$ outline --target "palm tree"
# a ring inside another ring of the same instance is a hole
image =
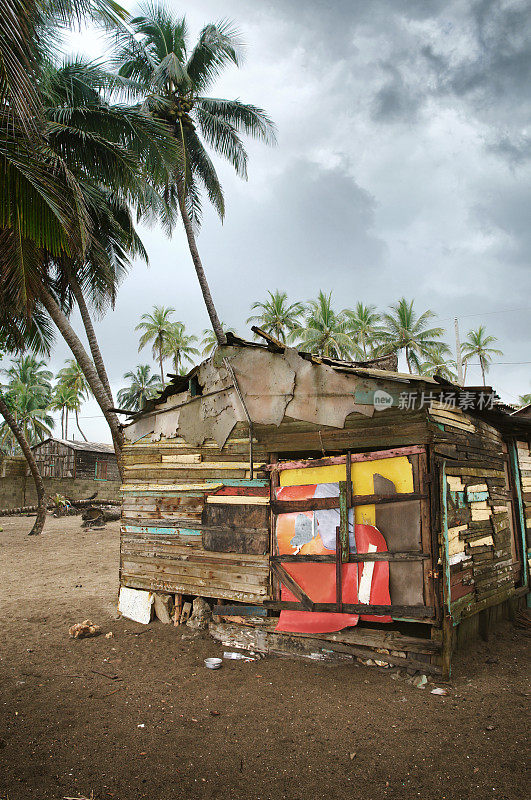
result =
[[[48,412],[51,395],[51,385],[50,380],[53,374],[45,368],[45,362],[37,359],[31,355],[26,355],[15,361],[9,369],[4,371],[9,380],[4,392],[4,399],[20,429],[23,435],[30,445],[50,435],[55,422]],[[0,428],[1,442],[13,449],[18,440],[6,421]]]
[[[239,101],[207,97],[206,93],[226,66],[240,64],[241,48],[237,31],[227,22],[205,25],[194,48],[189,49],[185,17],[178,19],[162,6],[147,5],[130,23],[134,36],[119,29],[113,62],[119,69],[119,75],[137,83],[144,98],[144,107],[170,127],[180,147],[181,161],[167,187],[167,198],[172,200],[182,219],[191,255],[209,316],[219,344],[225,344],[225,339],[211,295],[196,243],[194,228],[199,225],[201,217],[201,192],[203,188],[222,219],[225,211],[223,192],[213,163],[204,144],[229,161],[240,177],[247,178],[247,155],[240,136],[241,132],[267,143],[275,140],[274,126],[264,111],[254,106]]]
[[[197,356],[200,354],[198,349],[193,344],[198,341],[198,337],[194,335],[187,335],[185,331],[185,324],[180,322],[170,323],[165,342],[163,356],[171,358],[174,371],[177,375],[186,362],[193,364],[193,356]]]
[[[201,344],[203,348],[202,351],[202,356],[208,356],[215,350],[218,345],[218,341],[215,333],[212,328],[207,328],[203,330]],[[226,326],[222,321],[221,323],[221,327],[225,334],[230,333],[228,332],[235,334],[235,330]]]
[[[411,374],[413,367],[418,372],[421,363],[420,359],[429,357],[430,348],[437,348],[441,355],[450,352],[449,347],[439,340],[444,333],[444,329],[440,327],[428,327],[429,323],[436,315],[429,309],[418,316],[414,309],[414,300],[408,302],[403,296],[398,302],[390,306],[392,312],[383,314],[385,326],[379,336],[387,353],[404,350],[408,370]]]
[[[485,326],[481,326],[476,330],[470,330],[467,335],[468,338],[463,342],[462,347],[463,360],[465,365],[465,376],[468,363],[472,358],[477,357],[480,365],[482,375],[483,387],[486,383],[485,376],[492,361],[493,356],[502,356],[503,352],[489,346],[496,342],[497,338],[486,334]]]
[[[126,388],[119,390],[117,395],[118,401],[123,409],[131,411],[140,411],[148,400],[157,395],[163,388],[157,375],[151,375],[151,369],[149,365],[138,365],[135,372],[131,371],[124,374],[124,379],[129,380],[131,384]]]
[[[300,319],[304,311],[304,304],[297,302],[292,304],[288,303],[287,293],[276,290],[274,292],[268,291],[269,299],[264,302],[256,302],[252,304],[251,310],[259,310],[260,314],[251,316],[246,320],[247,324],[254,322],[266,332],[271,334],[284,343],[288,340],[289,336],[300,324]]]
[[[17,315],[12,308],[0,304],[0,342],[3,352],[21,354],[27,346],[37,355],[49,355],[52,338],[51,330],[46,319],[39,310],[29,319],[23,314]],[[29,470],[35,484],[37,499],[37,510],[35,522],[29,535],[37,535],[42,532],[46,518],[46,502],[44,484],[35,459],[29,443],[10,408],[8,399],[0,391],[0,413],[22,451],[27,462]]]
[[[354,310],[345,309],[343,313],[347,321],[348,329],[350,335],[357,345],[361,356],[365,361],[369,355],[367,348],[369,348],[371,352],[378,341],[381,333],[381,318],[380,314],[376,312],[376,306],[372,305],[364,305],[362,301],[358,301]]]
[[[82,402],[86,401],[91,393],[90,388],[85,376],[78,363],[75,359],[66,359],[66,365],[57,374],[58,383],[56,388],[61,385],[72,391],[75,396],[75,401],[70,403],[70,410],[75,412],[76,425],[83,439],[87,442],[87,438],[81,428],[79,422],[79,412]]]
[[[140,338],[138,352],[147,344],[152,344],[152,351],[153,357],[159,361],[161,380],[162,386],[165,386],[164,378],[163,361],[168,340],[171,330],[172,323],[170,319],[171,315],[175,312],[175,309],[155,305],[152,314],[143,314],[141,318],[141,322],[135,327],[135,331],[141,330],[143,332]]]
[[[342,312],[338,313],[332,307],[332,293],[326,294],[320,290],[317,300],[309,301],[303,321],[290,333],[290,340],[298,339],[299,347],[321,356],[336,358],[348,358],[355,346],[354,342],[348,331],[348,323]]]
[[[0,268],[4,280],[0,288],[2,305],[17,314],[41,314],[44,306],[73,352],[109,425],[118,456],[123,437],[114,411],[111,392],[87,306],[86,297],[99,309],[102,300],[113,303],[121,268],[136,254],[145,255],[134,230],[129,205],[142,214],[161,214],[166,206],[155,187],[165,184],[179,160],[179,149],[168,127],[131,106],[109,105],[105,98],[111,90],[127,85],[122,79],[106,77],[101,69],[74,59],[56,68],[54,52],[45,51],[45,43],[56,41],[49,23],[55,13],[63,25],[73,16],[78,20],[87,10],[116,18],[126,14],[113,0],[44,0],[39,4],[5,1],[13,15],[1,16],[0,45],[0,96],[4,102],[0,120]],[[92,356],[88,354],[67,320],[74,297],[79,306]],[[29,52],[25,54],[20,46],[14,54],[8,35],[18,30]],[[18,82],[12,77],[26,71],[32,79]],[[24,112],[25,104],[31,105],[31,113]],[[42,32],[44,24],[49,24],[45,36]],[[26,94],[18,90],[26,85]]]
[[[531,393],[527,393],[520,396],[519,395],[518,402],[520,407],[523,407],[527,405],[531,404]]]
[[[425,360],[420,364],[419,375],[431,376],[437,374],[452,382],[457,381],[457,373],[456,375],[457,366],[455,360],[448,359],[449,348],[437,346],[438,347],[431,347],[426,350]]]
[[[61,412],[61,438],[68,439],[68,414],[72,411],[78,411],[80,406],[80,400],[73,386],[60,382],[56,386],[49,406],[52,410]]]

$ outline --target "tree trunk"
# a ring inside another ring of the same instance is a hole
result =
[[[219,346],[226,345],[226,339],[214,305],[206,277],[198,251],[192,224],[188,215],[186,208],[184,196],[184,185],[181,177],[177,179],[178,189],[178,194],[180,211],[188,242],[189,248],[206,307]]]
[[[483,386],[484,388],[486,385],[486,380],[485,376],[484,365],[482,360],[480,357],[480,363],[482,376]]]
[[[408,370],[410,374],[412,373],[411,366],[409,358],[409,351],[407,347],[405,349],[406,364],[407,363]]]
[[[92,321],[81,287],[78,282],[76,277],[70,270],[68,271],[69,283],[77,303],[86,333],[87,339],[95,368],[102,384],[108,395],[111,408],[114,402],[110,385]]]
[[[63,439],[65,438],[64,433],[64,405],[61,409],[61,438]]]
[[[159,342],[159,361],[161,377],[161,380],[163,388],[165,387],[164,377],[163,364],[162,346],[162,342]]]
[[[84,440],[84,441],[88,441],[87,438],[81,428],[79,422],[78,411],[79,410],[75,409],[75,414],[76,424],[79,431]]]
[[[42,532],[46,518],[46,514],[45,491],[43,481],[29,444],[15,420],[2,396],[0,394],[0,411],[6,422],[20,446],[26,459],[35,484],[37,499],[37,513],[35,522],[29,535],[37,535]]]
[[[65,428],[64,439],[67,440],[68,438],[68,407],[65,407]]]
[[[95,369],[94,365],[80,340],[70,324],[68,319],[53,297],[42,285],[39,290],[39,298],[70,348],[86,378],[93,394],[110,428],[120,472],[122,475],[121,456],[121,451],[123,444],[123,435],[119,427],[118,420],[114,412],[110,411],[110,405],[107,393]]]

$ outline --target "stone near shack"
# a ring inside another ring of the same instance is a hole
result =
[[[163,624],[172,624],[172,617],[174,609],[174,602],[173,595],[169,594],[155,593],[154,598],[154,609],[155,615]]]
[[[208,624],[212,617],[212,612],[208,603],[202,597],[196,597],[193,601],[193,606],[192,613],[186,624],[189,627],[197,629],[203,629],[207,628]]]
[[[125,617],[142,624],[148,624],[151,620],[154,595],[148,591],[134,589],[127,587],[121,587],[119,596],[118,611]]]

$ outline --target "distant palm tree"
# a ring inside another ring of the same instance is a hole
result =
[[[78,363],[75,359],[66,359],[66,366],[59,371],[57,375],[58,382],[74,392],[77,398],[77,403],[74,404],[74,410],[77,428],[85,441],[88,440],[81,428],[79,421],[79,412],[82,402],[87,400],[91,393],[90,388],[85,376]]]
[[[181,164],[166,192],[167,201],[176,206],[184,226],[192,259],[209,316],[219,344],[224,344],[225,340],[198,251],[194,229],[201,220],[201,190],[205,190],[210,201],[222,219],[225,211],[223,193],[214,165],[203,143],[229,162],[240,177],[246,179],[248,157],[241,139],[242,133],[271,144],[275,139],[274,125],[263,110],[240,101],[208,97],[206,93],[226,66],[241,64],[239,34],[228,21],[204,26],[195,47],[188,49],[186,18],[175,18],[164,6],[144,5],[130,24],[135,36],[119,31],[117,45],[113,60],[121,76],[134,81],[141,89],[145,107],[155,118],[168,124],[181,148]]]
[[[163,387],[165,386],[163,365],[164,353],[169,334],[170,334],[172,323],[170,318],[176,309],[155,305],[152,314],[143,314],[141,318],[141,322],[135,327],[135,331],[141,330],[143,333],[139,341],[139,352],[147,344],[152,344],[152,352],[154,358],[158,358],[160,369],[161,382]]]
[[[37,359],[34,355],[26,355],[17,360],[12,360],[11,365],[8,369],[3,371],[9,380],[10,386],[23,386],[29,391],[40,395],[47,400],[51,394],[52,388],[51,384],[52,372],[47,369],[46,361]]]
[[[4,389],[4,400],[26,440],[32,444],[50,435],[54,424],[53,418],[47,412],[52,392],[51,382],[52,374],[46,367],[46,361],[37,359],[34,355],[26,355],[11,361],[11,366],[7,369],[1,370],[9,380]],[[14,451],[16,439],[8,424],[4,421],[0,428],[0,436],[2,443]]]
[[[137,411],[141,410],[147,401],[157,395],[163,388],[158,376],[151,373],[151,367],[148,365],[138,365],[135,371],[130,371],[124,374],[124,379],[129,380],[131,384],[126,388],[119,390],[117,396],[119,404],[124,410]]]
[[[365,305],[360,300],[356,305],[355,310],[345,309],[343,313],[347,321],[349,333],[360,349],[360,354],[365,361],[369,355],[367,348],[372,352],[374,346],[377,342],[381,333],[381,318],[380,314],[376,312],[376,306],[372,305]]]
[[[198,341],[198,337],[194,335],[187,335],[185,331],[185,325],[180,322],[175,322],[170,325],[166,338],[163,350],[163,355],[172,359],[173,368],[175,373],[179,374],[180,369],[184,366],[185,361],[193,365],[193,356],[199,356],[199,350],[192,345]]]
[[[482,375],[483,387],[486,383],[485,376],[492,361],[493,356],[502,356],[503,352],[489,346],[496,342],[497,338],[486,334],[485,326],[481,326],[476,330],[470,330],[467,335],[468,338],[463,342],[462,347],[463,361],[465,365],[465,376],[466,374],[466,368],[471,359],[477,357],[480,365]]]
[[[70,385],[59,382],[56,386],[49,405],[50,409],[61,412],[61,438],[68,439],[68,413],[74,411],[79,411],[80,403],[79,397],[75,389]]]
[[[332,306],[332,293],[327,295],[320,291],[317,300],[308,301],[303,321],[290,333],[290,340],[298,339],[298,348],[304,349],[321,356],[336,358],[349,358],[356,346],[348,330],[348,324],[343,312],[337,313]]]
[[[250,316],[247,320],[247,324],[255,323],[267,333],[272,335],[282,342],[286,342],[293,331],[300,325],[301,317],[304,311],[303,303],[297,302],[292,304],[288,303],[287,293],[276,290],[274,292],[268,291],[269,299],[264,302],[256,302],[252,304],[251,310],[260,310],[259,314]]]
[[[218,341],[215,332],[210,328],[203,329],[201,345],[203,346],[202,353],[203,356],[208,356],[215,350],[218,345]],[[230,333],[236,334],[235,333],[234,329],[228,327],[221,321],[221,327],[225,334]]]
[[[419,374],[425,376],[431,376],[438,374],[450,381],[457,381],[456,371],[457,367],[455,360],[448,359],[449,348],[443,347],[442,351],[441,347],[433,347],[426,350],[425,360],[420,365]]]
[[[383,314],[384,326],[380,338],[384,346],[385,351],[389,353],[404,350],[407,366],[410,373],[415,369],[418,373],[422,358],[429,357],[430,348],[436,347],[441,354],[450,352],[449,347],[440,340],[445,330],[441,327],[428,327],[429,323],[436,315],[429,309],[418,316],[414,309],[414,300],[408,302],[403,296],[398,302],[390,306],[391,312]]]

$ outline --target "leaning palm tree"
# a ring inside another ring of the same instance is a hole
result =
[[[273,143],[275,139],[274,125],[264,111],[250,104],[207,96],[216,78],[229,64],[239,66],[241,59],[241,46],[237,32],[229,22],[205,25],[192,49],[188,44],[186,18],[176,19],[164,6],[146,5],[130,24],[134,36],[119,28],[113,62],[119,69],[119,75],[137,83],[146,109],[155,117],[169,125],[181,149],[181,161],[167,187],[167,198],[173,201],[184,225],[190,251],[210,320],[219,344],[225,344],[225,338],[211,295],[196,243],[194,228],[199,225],[201,218],[201,191],[205,190],[221,219],[225,211],[223,192],[216,170],[205,145],[230,162],[240,177],[247,178],[247,155],[240,136],[241,132],[267,143]]]
[[[124,374],[124,379],[130,381],[129,386],[118,391],[117,397],[121,407],[126,410],[131,411],[140,411],[148,400],[156,396],[162,389],[162,385],[157,375],[151,374],[151,367],[148,365],[138,365],[135,371],[129,371]]]
[[[269,299],[264,302],[258,301],[252,304],[251,309],[261,312],[251,316],[245,321],[249,323],[254,322],[266,332],[271,334],[281,341],[285,343],[291,334],[300,324],[304,308],[303,304],[299,302],[289,304],[286,292],[275,290],[274,292],[268,291]]]
[[[58,382],[69,389],[75,394],[76,400],[71,409],[75,412],[76,425],[85,442],[88,440],[80,426],[79,419],[79,412],[82,402],[87,400],[90,394],[90,387],[85,376],[78,363],[75,359],[66,359],[66,366],[61,369],[57,375]]]
[[[184,323],[180,322],[170,323],[163,350],[163,355],[171,359],[174,372],[178,375],[185,361],[192,365],[194,361],[193,356],[199,356],[200,352],[194,345],[198,340],[198,336],[186,334]]]
[[[413,368],[418,372],[420,368],[421,359],[429,356],[430,348],[438,348],[440,354],[449,353],[449,348],[441,340],[445,330],[441,327],[427,327],[436,314],[429,309],[418,316],[414,309],[414,300],[408,301],[403,297],[396,303],[391,305],[391,311],[383,315],[384,327],[380,335],[384,350],[389,353],[404,350],[408,371],[412,372]]]
[[[358,301],[354,310],[345,309],[343,313],[347,321],[348,329],[351,336],[356,343],[360,351],[360,355],[363,359],[367,359],[372,354],[372,350],[378,341],[381,333],[381,318],[380,314],[376,312],[376,306],[372,305],[364,305],[362,301]]]
[[[331,292],[327,295],[320,290],[317,300],[309,301],[303,321],[292,331],[289,338],[293,340],[297,339],[299,347],[321,356],[336,358],[349,358],[356,345],[348,331],[348,324],[342,312],[337,312],[333,309]]]
[[[158,358],[160,370],[161,382],[163,387],[165,386],[163,363],[168,338],[170,334],[172,323],[170,318],[176,309],[155,305],[151,314],[143,314],[141,318],[141,322],[135,327],[135,331],[143,331],[139,341],[138,351],[142,350],[147,344],[152,344],[152,352],[154,358]]]
[[[462,353],[466,371],[466,369],[471,359],[476,357],[478,358],[482,376],[483,386],[487,385],[485,376],[490,366],[493,356],[502,356],[503,352],[490,346],[497,341],[497,338],[486,334],[485,326],[481,326],[476,330],[470,330],[467,335],[467,339],[462,343]]]

